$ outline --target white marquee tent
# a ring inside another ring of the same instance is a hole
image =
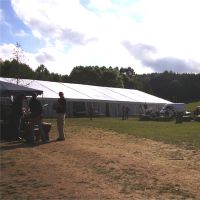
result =
[[[136,115],[140,114],[144,112],[143,105],[146,104],[150,108],[156,111],[160,110],[163,105],[170,102],[161,98],[136,90],[132,89],[115,88],[109,87],[105,87],[86,85],[81,84],[65,83],[45,81],[26,79],[20,79],[18,84],[43,91],[43,95],[42,99],[43,103],[48,103],[48,106],[44,110],[46,116],[54,116],[55,112],[52,108],[53,103],[58,99],[58,95],[59,91],[63,92],[68,103],[68,111],[71,116],[73,116],[75,111],[83,114],[87,112],[88,105],[91,101],[95,106],[96,113],[103,115],[107,114],[108,115],[116,117],[121,116],[122,112],[121,111],[123,105],[130,107],[130,115]],[[16,83],[16,79],[10,78],[6,78],[0,77],[1,81]]]

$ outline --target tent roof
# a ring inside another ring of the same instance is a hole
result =
[[[20,79],[20,84],[22,85],[44,91],[43,92],[43,97],[46,98],[58,98],[58,94],[61,90],[64,94],[65,98],[70,100],[77,101],[98,101],[119,102],[146,103],[154,103],[163,104],[170,103],[170,102],[161,98],[148,94],[144,92],[132,89],[117,88],[107,87],[95,86],[79,84],[67,83],[54,82],[46,81],[35,80],[25,79]],[[16,80],[10,78],[6,78],[0,77],[0,80],[10,82],[16,82]]]
[[[0,81],[0,92],[1,96],[14,95],[21,94],[28,95],[32,95],[33,93],[42,94],[43,91],[36,89],[31,88],[23,86],[22,86],[8,82],[1,80]]]

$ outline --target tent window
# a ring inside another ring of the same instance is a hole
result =
[[[86,116],[87,114],[86,109],[85,102],[73,102],[73,110],[74,116],[81,117],[82,116]]]

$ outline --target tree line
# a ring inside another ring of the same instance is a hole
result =
[[[132,67],[122,68],[114,67],[84,66],[78,66],[74,68],[69,75],[63,75],[56,73],[50,73],[48,69],[43,65],[38,66],[36,70],[31,69],[28,65],[22,63],[15,59],[10,61],[8,60],[0,62],[0,72],[2,77],[16,78],[21,79],[31,79],[49,81],[71,83],[75,83],[92,85],[123,88],[140,90],[159,97],[175,102],[191,102],[196,100],[200,100],[200,74],[187,73],[181,74],[170,71],[166,71],[162,73],[140,74],[136,74]]]

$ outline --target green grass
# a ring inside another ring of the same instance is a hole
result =
[[[128,120],[122,120],[118,118],[97,118],[90,120],[87,118],[72,118],[67,120],[66,126],[87,127],[94,127],[103,129],[107,130],[111,130],[121,134],[129,134],[135,136],[135,137],[146,138],[166,143],[179,145],[188,149],[200,149],[200,122],[184,122],[180,124],[176,124],[175,121],[166,122],[146,121],[140,121],[136,118],[132,118]]]
[[[192,111],[194,111],[197,106],[200,106],[200,101],[195,101],[197,102],[194,102],[186,104],[186,109],[191,112]]]
[[[120,134],[127,134],[135,136],[135,137],[151,139],[157,141],[161,141],[165,143],[178,145],[184,147],[188,149],[200,149],[200,122],[184,122],[180,124],[176,124],[175,121],[162,122],[154,121],[140,121],[136,118],[131,118],[127,120],[122,120],[119,118],[94,118],[92,121],[87,118],[68,118],[66,122],[66,126],[72,126],[77,128],[84,127],[91,127],[114,131]],[[51,131],[57,131],[56,126],[56,119],[48,119],[44,121],[52,122],[52,127]]]

